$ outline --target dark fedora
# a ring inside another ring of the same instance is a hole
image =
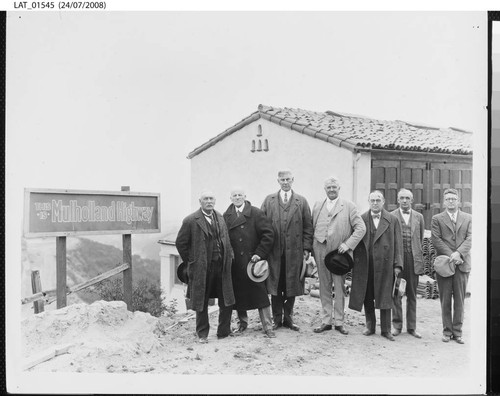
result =
[[[347,253],[340,254],[337,249],[328,253],[325,257],[324,263],[328,270],[334,274],[339,275],[344,275],[348,273],[353,267],[353,260],[351,256]]]
[[[177,276],[180,281],[186,284],[188,284],[189,278],[188,280],[187,264],[183,262],[178,266],[177,271]]]

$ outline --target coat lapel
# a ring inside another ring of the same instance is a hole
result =
[[[412,236],[418,233],[417,228],[418,224],[417,219],[417,215],[416,217],[415,212],[412,208],[410,211],[410,216],[411,234]]]
[[[461,216],[460,211],[460,210],[457,211],[456,222],[456,226],[455,231],[458,231],[462,224],[464,220],[463,216]]]
[[[389,213],[385,210],[383,209],[381,213],[381,216],[378,227],[375,234],[373,242],[375,243],[380,236],[385,232],[388,227],[390,223]]]
[[[330,220],[330,223],[335,218],[337,214],[341,212],[344,208],[344,204],[343,201],[339,200],[341,199],[339,198],[332,214],[332,216]]]
[[[232,229],[241,225],[242,224],[246,223],[246,217],[249,217],[251,209],[249,203],[245,201],[245,205],[243,213],[240,214],[240,216],[237,215],[235,207],[233,203],[230,207],[228,221],[229,225],[228,229]]]
[[[288,228],[289,225],[291,220],[292,219],[294,214],[297,210],[299,206],[299,200],[292,192],[292,197],[293,199],[291,203],[290,204],[289,215],[288,213],[287,222],[285,228]]]
[[[202,209],[200,209],[197,214],[196,219],[197,224],[198,224],[206,235],[207,235],[211,234],[211,230],[210,232],[207,223],[201,210]]]
[[[365,223],[366,229],[365,235],[363,237],[363,241],[366,247],[370,246],[369,245],[370,229],[371,226],[370,223],[369,215],[370,211],[367,211],[361,215],[362,218]]]
[[[452,232],[455,232],[455,228],[451,220],[451,219],[446,210],[442,213],[443,219],[443,221]],[[457,218],[458,220],[458,215]]]
[[[313,228],[315,228],[321,211],[326,203],[326,197],[325,200],[323,200],[321,204],[318,202],[313,210]]]

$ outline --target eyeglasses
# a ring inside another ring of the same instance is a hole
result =
[[[457,198],[446,198],[445,201],[451,201],[449,202],[456,201],[457,201]]]

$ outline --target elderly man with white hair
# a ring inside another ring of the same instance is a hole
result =
[[[314,232],[313,249],[315,260],[317,264],[320,288],[320,297],[322,309],[322,324],[313,330],[316,334],[331,329],[334,320],[334,329],[344,335],[348,335],[348,331],[344,326],[344,310],[345,300],[344,289],[345,275],[338,275],[329,271],[324,263],[326,254],[337,250],[341,254],[347,254],[352,257],[354,250],[365,234],[366,228],[355,204],[340,197],[339,193],[341,188],[339,181],[334,177],[329,177],[324,181],[325,199],[315,203],[312,213]],[[335,298],[333,304],[332,291],[333,284],[335,292]]]

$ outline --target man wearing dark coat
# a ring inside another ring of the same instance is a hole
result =
[[[398,193],[398,198],[399,208],[391,212],[397,217],[401,227],[403,248],[403,253],[404,267],[400,277],[406,280],[406,328],[408,333],[417,338],[421,338],[421,336],[416,330],[417,292],[417,288],[419,280],[419,275],[424,275],[424,265],[422,245],[425,227],[423,215],[411,208],[413,200],[413,196],[412,192],[403,188]],[[402,332],[403,322],[402,297],[398,294],[394,297],[393,318],[394,336],[398,335]]]
[[[247,310],[258,309],[264,333],[270,338],[275,337],[272,327],[272,322],[270,304],[265,282],[254,282],[247,273],[247,269],[249,262],[255,263],[261,260],[266,260],[273,246],[274,234],[270,221],[259,208],[254,207],[246,198],[244,191],[240,188],[234,188],[230,197],[232,203],[223,215],[227,226],[231,243],[234,253],[234,260],[232,266],[232,276],[235,299],[235,304],[233,308],[237,311],[239,321],[236,333],[241,333],[245,331],[248,325],[248,319]]]
[[[271,295],[271,300],[274,324],[273,330],[283,326],[298,331],[299,327],[293,322],[293,311],[295,296],[304,295],[304,280],[300,278],[303,260],[309,258],[312,249],[313,229],[311,211],[306,199],[291,189],[294,179],[291,170],[280,170],[278,174],[278,182],[281,188],[278,192],[268,195],[265,199],[261,208],[267,217],[271,219],[275,237],[275,243],[268,260],[270,267],[270,274],[267,280],[268,291]]]
[[[396,217],[383,208],[385,201],[382,193],[377,190],[369,194],[370,210],[362,214],[362,218],[366,226],[366,234],[354,251],[354,264],[352,272],[352,286],[349,304],[349,308],[359,311],[364,307],[366,323],[366,328],[363,334],[367,336],[374,334],[376,327],[375,309],[380,309],[381,335],[389,340],[394,341],[391,331],[391,315],[393,282],[403,268],[401,231],[399,223]]]
[[[233,254],[226,225],[221,214],[214,210],[216,200],[214,193],[205,190],[200,197],[200,209],[185,218],[179,231],[176,241],[176,246],[182,260],[187,263],[188,285],[187,292],[188,308],[196,311],[196,332],[200,343],[206,343],[209,332],[208,302],[209,298],[217,298],[219,307],[219,317],[217,333],[217,338],[225,338],[230,334],[231,330],[230,326],[231,322],[232,306],[235,302],[231,275]]]
[[[436,273],[442,314],[443,331],[442,342],[453,340],[460,344],[465,344],[462,335],[462,328],[464,316],[464,304],[469,274],[471,270],[471,257],[470,252],[472,241],[472,216],[458,209],[460,202],[457,189],[445,189],[443,197],[445,210],[433,216],[431,222],[432,242],[436,250],[436,255],[445,255],[449,257],[452,265],[455,265],[455,273],[447,278]]]

